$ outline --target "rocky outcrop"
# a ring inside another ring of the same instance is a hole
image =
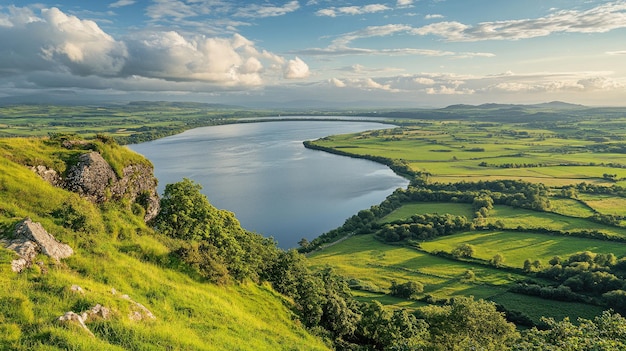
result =
[[[133,202],[139,203],[145,210],[145,221],[152,220],[159,212],[159,199],[156,191],[157,181],[153,174],[153,170],[151,166],[143,164],[137,164],[126,166],[123,171],[120,179],[105,159],[97,152],[90,152],[80,156],[77,163],[69,169],[63,186],[69,190],[78,193],[96,203],[101,203],[111,200],[120,200],[126,198]]]
[[[65,188],[71,191],[78,193],[96,203],[104,203],[108,198],[107,190],[117,179],[115,173],[106,160],[97,152],[91,152],[79,156],[77,164],[70,168],[65,179]]]
[[[144,220],[147,222],[157,216],[160,208],[160,203],[157,191],[157,180],[154,176],[152,167],[144,164],[137,164],[128,166],[123,169],[123,177],[115,182],[111,188],[114,199],[120,199],[125,196],[129,198],[133,202],[139,203],[145,210]]]
[[[73,323],[78,325],[87,332],[90,336],[94,336],[85,323],[95,318],[109,319],[110,310],[107,308],[99,304],[97,304],[92,308],[79,314],[72,311],[67,311],[64,315],[59,317],[58,321],[63,324]]]
[[[43,179],[49,183],[54,186],[60,186],[64,183],[61,177],[55,170],[42,165],[30,167],[36,173]]]
[[[58,261],[63,258],[69,257],[74,253],[70,246],[59,242],[50,234],[46,231],[40,223],[33,222],[29,217],[16,225],[14,232],[14,238],[8,243],[7,248],[16,252],[20,257],[12,262],[12,271],[19,272],[32,265],[35,256],[40,252]]]

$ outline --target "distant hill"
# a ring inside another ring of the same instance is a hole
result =
[[[578,104],[574,104],[558,101],[553,101],[551,102],[535,104],[509,104],[487,103],[479,105],[458,104],[446,106],[443,110],[476,109],[518,109],[539,108],[562,109],[572,109],[583,108],[586,106]]]
[[[586,106],[579,104],[574,104],[558,101],[551,101],[553,102],[541,103],[539,104],[529,105],[529,107],[543,108],[562,109],[568,109],[585,108]]]
[[[158,106],[167,106],[181,108],[197,108],[220,109],[243,109],[243,107],[234,105],[224,104],[211,103],[189,102],[163,101],[134,101],[128,103],[128,106],[138,106],[142,107],[147,106],[151,107]]]

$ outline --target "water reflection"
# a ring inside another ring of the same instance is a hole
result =
[[[291,121],[248,123],[199,128],[159,140],[130,146],[134,150],[144,155],[152,161],[155,167],[155,174],[159,180],[159,192],[163,191],[165,184],[176,182],[185,177],[200,183],[210,202],[217,207],[233,211],[246,229],[274,237],[282,248],[295,247],[301,238],[311,239],[342,224],[350,216],[381,201],[396,188],[406,186],[408,181],[396,175],[385,166],[366,160],[354,159],[306,149],[302,146],[302,141],[337,134],[357,132],[367,130],[391,128],[386,124],[366,122]]]

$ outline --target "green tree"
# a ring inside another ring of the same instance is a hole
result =
[[[533,272],[532,271],[532,261],[530,259],[526,259],[523,264],[523,271],[527,273]]]
[[[494,303],[482,300],[476,300],[472,297],[455,297],[448,306],[431,306],[423,313],[425,320],[429,325],[430,339],[430,345],[427,350],[440,351],[454,351],[469,350],[498,351],[508,349],[520,337],[515,325],[506,321],[503,313],[497,311]]]
[[[452,255],[455,257],[460,258],[468,258],[472,257],[475,253],[475,248],[471,245],[466,243],[460,245],[452,251]]]
[[[360,314],[357,302],[353,299],[348,285],[341,277],[337,276],[331,268],[327,268],[319,272],[315,275],[320,278],[323,284],[324,291],[323,296],[324,302],[322,306],[323,315],[320,321],[320,325],[332,333],[335,338],[341,338],[353,336],[360,318]]]
[[[423,320],[419,320],[412,314],[403,309],[396,310],[392,312],[388,310],[377,300],[369,304],[364,304],[361,308],[362,315],[357,332],[362,344],[372,345],[375,350],[415,350],[420,349],[424,346],[428,333],[426,324]]]
[[[542,320],[548,326],[547,330],[540,330],[534,328],[526,332],[522,337],[521,341],[516,344],[512,349],[516,351],[541,351],[545,350],[560,351],[586,351],[590,350],[599,351],[603,351],[626,350],[626,320],[618,314],[614,314],[608,311],[606,311],[592,320],[583,319],[579,319],[577,324],[572,324],[568,318],[558,322],[551,318]]]
[[[495,255],[494,255],[492,259],[490,260],[490,264],[496,267],[501,267],[504,263],[505,259],[503,255],[499,253]]]
[[[392,282],[390,289],[390,295],[397,297],[404,298],[408,299],[414,297],[414,296],[423,292],[424,288],[423,284],[419,282],[413,281],[408,281],[399,285],[394,279]]]
[[[265,269],[269,267],[275,259],[278,252],[274,242],[257,234],[246,231],[242,228],[232,212],[220,210],[211,205],[208,200],[201,192],[201,186],[186,178],[180,182],[166,185],[165,191],[161,201],[161,210],[154,222],[155,228],[160,232],[175,239],[182,241],[180,249],[175,252],[202,276],[216,282],[224,280],[218,268],[218,273],[206,271],[224,265],[227,269],[228,275],[238,281],[249,278],[256,281]],[[203,258],[210,262],[203,263]]]

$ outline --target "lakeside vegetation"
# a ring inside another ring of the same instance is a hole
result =
[[[183,116],[154,133],[133,133],[150,130],[160,119],[137,120],[109,136],[101,119],[95,119],[94,126],[65,124],[50,135],[44,128],[22,129],[10,139],[0,139],[0,237],[7,238],[16,222],[28,216],[39,222],[78,252],[59,263],[39,254],[37,263],[20,275],[9,270],[14,253],[0,248],[1,284],[11,287],[0,294],[0,346],[12,349],[227,349],[464,350],[475,348],[486,350],[585,350],[592,345],[608,350],[624,348],[626,320],[614,312],[626,313],[626,229],[622,212],[617,207],[626,197],[622,141],[619,111],[607,109],[587,114],[576,109],[559,112],[537,107],[507,115],[510,107],[458,107],[433,111],[387,112],[402,128],[323,138],[306,146],[383,163],[412,180],[409,188],[396,191],[381,204],[355,214],[343,226],[303,244],[301,251],[310,253],[308,259],[294,251],[280,251],[272,241],[241,228],[233,213],[215,209],[199,192],[199,186],[187,180],[167,186],[159,218],[146,225],[141,209],[125,200],[96,205],[68,191],[51,186],[26,167],[40,164],[63,173],[82,152],[100,151],[114,169],[145,160],[110,141],[145,140],[200,125],[235,122],[241,115],[231,110],[233,119],[210,118],[192,107],[161,104],[145,110],[171,109],[171,117],[190,107],[188,124]],[[93,338],[77,325],[61,325],[56,319],[68,310],[85,311],[98,303],[110,307],[113,316],[88,322]],[[88,137],[84,150],[60,147],[67,131]],[[156,319],[128,320],[128,316],[139,312],[135,300],[151,310]],[[612,116],[605,130],[587,117],[602,121]],[[43,139],[14,137],[18,134],[53,137]]]

